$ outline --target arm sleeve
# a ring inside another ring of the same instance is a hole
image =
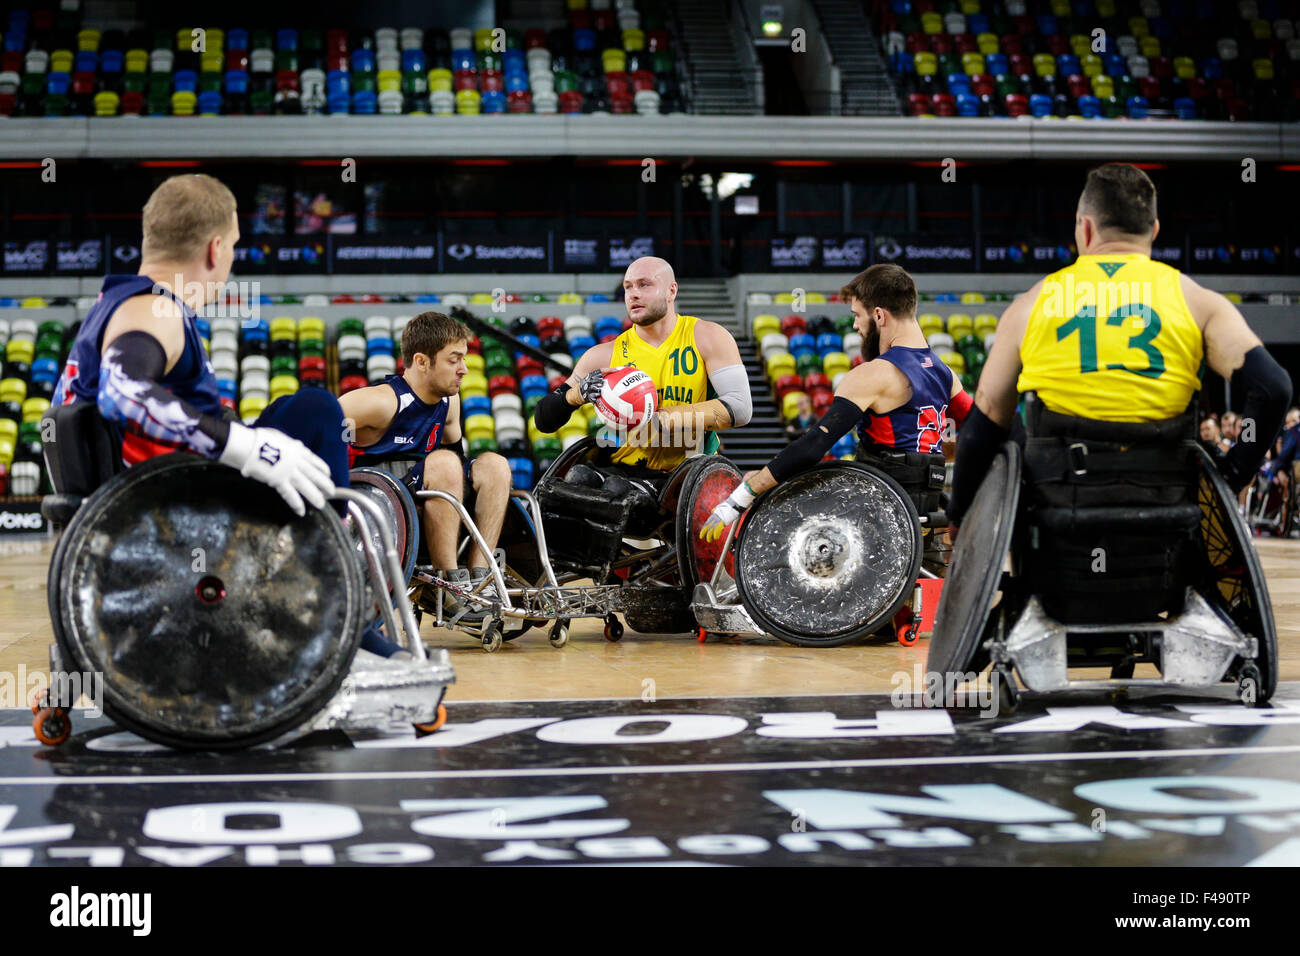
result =
[[[973,406],[973,400],[970,394],[964,389],[951,398],[948,410],[949,416],[960,429]]]
[[[207,458],[218,459],[225,448],[229,433],[229,423],[222,418],[204,415],[159,384],[166,368],[166,353],[160,342],[147,332],[132,330],[118,337],[110,344],[101,361],[97,402],[100,413],[105,419],[140,432],[148,437],[181,445]]]
[[[862,417],[863,412],[854,402],[842,397],[836,397],[831,408],[821,420],[774,457],[767,467],[775,479],[780,482],[811,467],[820,461],[835,443],[849,432]]]
[[[1268,353],[1261,344],[1247,352],[1242,365],[1232,374],[1231,387],[1234,395],[1245,394],[1242,410],[1243,429],[1253,424],[1253,441],[1240,440],[1229,450],[1220,463],[1220,471],[1235,493],[1251,481],[1283,422],[1286,406],[1291,397],[1292,385],[1289,375]]]
[[[537,405],[534,411],[534,420],[539,431],[552,434],[569,421],[575,408],[568,401],[566,395],[570,386],[566,382],[545,395]]]
[[[716,398],[728,409],[732,422],[732,427],[739,427],[748,423],[752,417],[752,398],[747,370],[743,364],[737,364],[718,369],[710,373],[708,377]]]
[[[978,407],[973,406],[959,434],[956,451],[952,493],[947,512],[950,524],[959,525],[972,502],[998,450],[1010,435],[1010,430],[999,426],[985,415]]]

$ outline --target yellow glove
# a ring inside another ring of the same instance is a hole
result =
[[[724,501],[714,508],[699,535],[700,539],[712,542],[718,540],[729,526],[739,518],[740,514],[753,504],[755,496],[746,482],[742,482]]]

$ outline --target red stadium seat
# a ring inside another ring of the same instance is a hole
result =
[[[995,93],[996,86],[994,78],[987,74],[978,74],[971,77],[971,85],[972,93],[977,96],[991,96]]]
[[[955,51],[959,54],[971,52],[979,52],[977,41],[973,35],[968,33],[953,35],[953,40]]]
[[[545,337],[549,335],[564,334],[564,328],[563,319],[556,316],[545,316],[537,319],[538,337]]]
[[[810,390],[817,388],[831,388],[832,384],[831,379],[823,373],[811,373],[804,380],[804,386]]]
[[[920,32],[915,32],[907,35],[906,42],[906,49],[908,53],[915,54],[919,52],[931,52],[930,44],[928,35]]]
[[[788,393],[802,390],[802,382],[799,376],[795,375],[784,375],[779,377],[773,382],[776,396],[778,402],[781,402]]]
[[[1226,99],[1227,119],[1234,122],[1242,122],[1251,120],[1251,115],[1249,107],[1245,100],[1234,96]]]
[[[517,380],[512,376],[499,375],[491,378],[488,383],[489,396],[494,397],[503,394],[517,394],[518,390]]]
[[[326,35],[326,53],[347,54],[348,50],[348,31],[344,29],[330,29]]]
[[[571,29],[576,30],[581,30],[592,29],[591,16],[590,11],[584,10],[571,10],[569,16]]]
[[[914,116],[926,114],[929,112],[931,105],[929,97],[922,93],[912,93],[907,96],[909,113]]]
[[[819,389],[810,393],[811,397],[813,413],[820,418],[827,413],[834,402],[834,393],[829,389]]]
[[[956,115],[955,99],[951,93],[938,93],[933,96],[933,113],[938,116],[950,117]]]
[[[1174,74],[1174,70],[1172,62],[1168,57],[1162,56],[1149,58],[1149,62],[1151,75],[1163,79],[1173,78]]]
[[[670,36],[667,30],[663,29],[656,29],[647,31],[646,36],[646,49],[650,52],[660,52],[667,51],[671,46]]]
[[[525,36],[525,47],[527,50],[536,49],[547,49],[547,40],[545,30],[538,28],[531,28],[526,31]]]
[[[803,316],[796,314],[788,314],[781,321],[781,332],[788,337],[798,334],[806,333],[807,329],[807,324],[806,320]]]
[[[1009,56],[1022,55],[1023,48],[1020,34],[1004,34],[999,39],[999,44],[1001,51]]]
[[[1011,117],[1018,117],[1028,114],[1029,110],[1027,97],[1022,94],[1007,94],[1004,101],[1007,115]]]
[[[936,34],[931,37],[931,50],[938,55],[953,54],[954,46],[951,36],[945,33]]]
[[[1062,34],[1055,34],[1047,37],[1046,41],[1047,51],[1058,57],[1072,52],[1067,37]]]

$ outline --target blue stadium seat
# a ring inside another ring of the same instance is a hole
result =
[[[1078,107],[1081,116],[1089,119],[1098,118],[1101,114],[1101,102],[1099,98],[1093,95],[1085,95],[1078,98]]]

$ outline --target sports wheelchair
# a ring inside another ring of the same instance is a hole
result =
[[[362,493],[340,488],[330,497],[347,502],[353,535],[332,508],[312,509],[295,518],[274,490],[219,464],[185,453],[164,455],[123,471],[114,432],[91,403],[76,403],[47,410],[45,456],[55,493],[43,499],[42,512],[61,529],[48,572],[48,601],[56,643],[49,649],[53,691],[34,704],[36,736],[44,743],[59,744],[71,734],[70,701],[56,693],[69,674],[102,673],[105,711],[118,725],[173,748],[219,750],[240,748],[326,729],[385,729],[404,724],[432,732],[446,719],[441,701],[454,675],[445,651],[425,652],[404,592],[388,583],[402,578],[391,532],[378,508]],[[363,628],[376,612],[409,652],[409,659],[385,659],[358,649]]]
[[[690,603],[695,584],[711,578],[724,550],[718,542],[700,541],[699,534],[711,513],[740,483],[741,473],[727,458],[716,454],[691,456],[670,474],[655,501],[570,483],[565,478],[576,464],[607,464],[610,452],[589,436],[566,449],[551,465],[533,490],[545,522],[551,558],[560,583],[589,578],[598,586],[610,587],[616,596],[605,619],[605,638],[617,642],[625,631],[613,611],[621,610],[631,628],[643,633],[688,633],[698,629]]]
[[[1026,449],[1010,441],[999,450],[961,526],[929,649],[929,671],[945,674],[945,681],[970,679],[991,665],[996,674],[1002,712],[1014,711],[1020,695],[1015,674],[1030,692],[1141,686],[1188,690],[1234,681],[1243,702],[1260,707],[1276,689],[1278,652],[1271,605],[1261,569],[1233,495],[1204,449],[1194,440],[1195,410],[1165,422],[1112,424],[1049,412],[1032,393],[1026,393]],[[1109,668],[1108,680],[1071,680],[1070,668]],[[1160,679],[1134,679],[1138,664],[1154,664]]]
[[[691,606],[703,633],[742,634],[769,633],[793,645],[813,647],[838,646],[889,627],[906,647],[918,641],[925,580],[938,584],[945,554],[937,533],[946,523],[937,508],[944,475],[941,457],[905,452],[880,453],[865,449],[861,452],[906,482],[906,486],[882,468],[862,461],[822,463],[762,494],[722,540],[726,562],[718,562],[710,579],[696,585]]]
[[[464,556],[472,542],[487,552],[486,544],[474,521],[459,499],[443,491],[421,490],[413,496],[395,473],[383,465],[356,467],[349,474],[353,487],[372,498],[393,528],[417,627],[426,613],[433,617],[435,626],[463,630],[479,640],[484,650],[491,653],[533,628],[548,628],[550,644],[559,649],[567,644],[570,624],[574,618],[591,617],[606,619],[607,634],[611,620],[622,630],[613,614],[618,588],[612,585],[601,586],[561,584],[550,562],[540,507],[530,492],[512,489],[489,578],[475,585],[464,585],[439,577],[431,564],[419,522],[417,502],[436,499],[448,502],[459,517],[463,533],[459,536],[458,553]],[[455,595],[463,608],[453,614],[446,596]],[[397,469],[410,466],[401,460],[384,464]],[[465,617],[468,610],[481,611],[481,616]]]
[[[1267,532],[1273,536],[1285,538],[1292,536],[1297,526],[1295,499],[1295,484],[1297,467],[1293,467],[1272,477],[1262,469],[1248,486],[1243,506],[1246,521],[1249,528],[1257,532]]]

